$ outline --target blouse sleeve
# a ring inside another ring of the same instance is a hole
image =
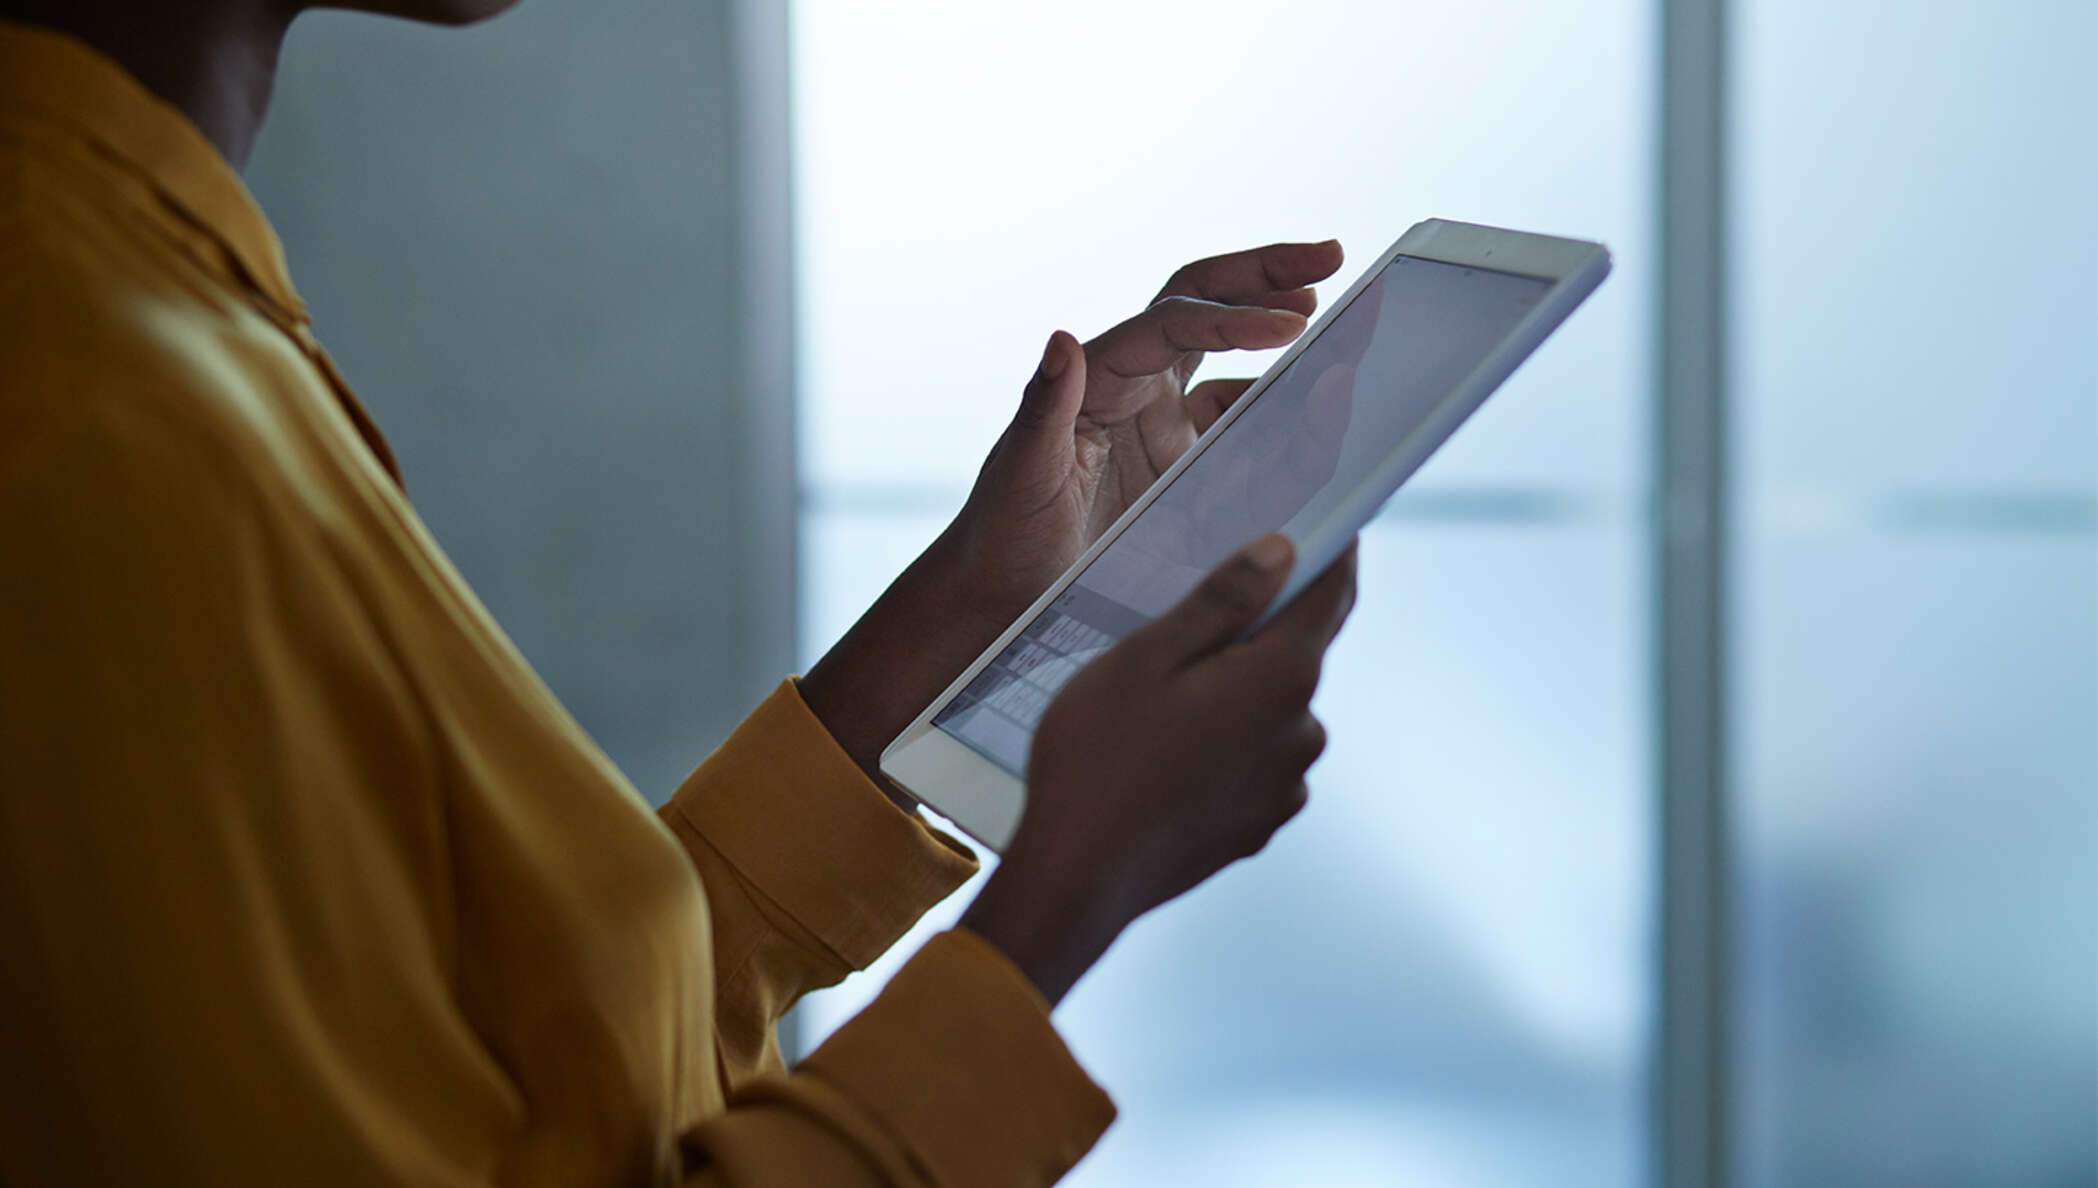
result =
[[[1046,1005],[1001,955],[974,934],[957,930],[938,935],[908,962],[872,1005],[843,1027],[788,1075],[764,1074],[743,1082],[725,1112],[695,1128],[684,1142],[694,1184],[744,1188],[814,1184],[923,1186],[1049,1185],[1088,1151],[1116,1115],[1110,1100],[1087,1078],[1050,1025]]]
[[[1050,1182],[1088,1150],[1115,1115],[1111,1103],[1080,1069],[1050,1024],[1047,1006],[1001,953],[966,930],[942,933],[911,959],[873,1004],[786,1076],[775,1037],[777,1021],[800,997],[868,966],[977,869],[967,847],[893,805],[829,736],[790,681],[782,684],[676,794],[661,814],[696,865],[707,891],[715,939],[717,1047],[732,1108],[687,1137],[699,1183],[865,1183],[985,1185]]]

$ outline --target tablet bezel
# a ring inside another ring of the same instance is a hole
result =
[[[1529,276],[1553,283],[1542,299],[1484,360],[1408,433],[1314,533],[1297,542],[1297,566],[1269,612],[1280,607],[1325,568],[1375,511],[1594,289],[1610,271],[1610,253],[1600,244],[1431,218],[1409,229],[1144,493],[1094,543],[882,752],[882,773],[994,852],[1002,852],[1017,827],[1025,802],[1025,783],[932,724],[936,715],[988,665],[1215,440],[1400,256]]]

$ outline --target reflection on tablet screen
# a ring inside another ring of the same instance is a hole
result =
[[[1360,486],[1401,440],[1468,376],[1551,289],[1546,280],[1400,256],[1325,329],[1190,466],[934,719],[934,725],[1017,777],[1024,777],[1031,735],[1048,702],[1078,668],[1186,595],[1207,571],[1254,538],[1279,529],[1300,540]]]

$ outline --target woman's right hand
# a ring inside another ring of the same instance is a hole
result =
[[[1294,555],[1287,538],[1272,534],[1254,542],[1211,572],[1185,600],[1077,673],[1047,709],[1036,732],[1029,768],[1027,804],[1010,846],[962,923],[1002,950],[1054,1004],[1130,922],[1257,850],[1306,803],[1305,772],[1323,749],[1326,734],[1309,709],[1325,653],[1355,601],[1354,546],[1250,639],[1238,639],[1280,591]]]

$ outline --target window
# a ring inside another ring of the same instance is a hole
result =
[[[1617,275],[1364,533],[1362,606],[1335,653],[1320,707],[1334,734],[1308,813],[1257,861],[1140,925],[1066,1004],[1059,1023],[1126,1112],[1076,1184],[1959,1184],[2098,1183],[2098,247],[2098,11],[2082,0],[1999,6],[1825,6],[1801,0],[1211,4],[1082,0],[1056,8],[801,0],[795,48],[801,170],[805,648],[818,653],[950,515],[1051,328],[1092,334],[1128,314],[1183,260],[1278,238],[1341,235],[1359,266],[1415,219],[1435,214],[1603,238],[1617,251]],[[812,1002],[806,1021],[819,1036],[863,1003],[894,963]],[[1253,373],[1261,359],[1223,359],[1211,371]]]
[[[2098,419],[2098,9],[2083,0],[2002,7],[1838,5],[1760,0],[1742,4],[1735,32],[1734,328],[1735,552],[1731,625],[1735,905],[1732,1111],[1737,1185],[2061,1185],[2098,1183]]]
[[[1362,606],[1336,651],[1319,708],[1333,732],[1309,811],[1260,858],[1136,926],[1058,1016],[1082,1060],[1113,1088],[1126,1118],[1076,1174],[1077,1185],[1322,1183],[1624,1184],[1644,1175],[1650,962],[1648,447],[1653,33],[1648,6],[1628,0],[1573,6],[1526,0],[1274,5],[1107,0],[1048,6],[804,0],[796,8],[805,650],[818,655],[953,512],[1052,329],[1089,336],[1136,311],[1180,262],[1273,239],[1341,237],[1352,255],[1342,283],[1415,220],[1437,215],[1602,238],[1618,252],[1618,273],[1364,534]],[[804,1016],[813,1039],[859,1008],[894,963],[813,1000]],[[1224,358],[1210,372],[1254,375],[1265,359]]]

